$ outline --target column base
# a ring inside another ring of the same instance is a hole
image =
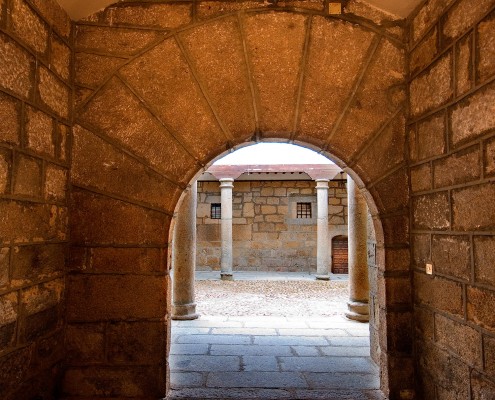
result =
[[[315,276],[316,280],[323,280],[327,281],[330,280],[330,275],[324,275],[318,274]]]
[[[362,302],[350,301],[347,303],[348,307],[348,311],[344,315],[349,319],[360,322],[369,322],[369,304],[366,302]]]
[[[199,314],[196,313],[196,303],[189,303],[191,304],[179,305],[173,305],[172,308],[172,314],[171,319],[174,320],[193,320],[199,318]]]
[[[233,274],[229,273],[221,273],[221,275],[220,276],[222,281],[234,281],[234,279]]]

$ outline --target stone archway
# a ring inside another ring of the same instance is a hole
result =
[[[192,22],[182,13],[187,4],[156,4],[173,16],[174,27],[144,26],[146,9],[128,2],[114,6],[115,15],[131,15],[124,23],[108,18],[108,10],[78,26],[76,77],[79,98],[74,131],[71,210],[72,272],[68,279],[67,309],[68,341],[71,352],[63,389],[67,396],[113,396],[157,398],[165,395],[170,299],[167,253],[167,235],[177,202],[188,182],[217,156],[253,140],[281,140],[300,143],[329,155],[357,181],[367,197],[379,241],[377,245],[376,282],[372,282],[373,316],[380,326],[371,339],[380,344],[379,360],[383,391],[398,399],[400,390],[413,388],[408,228],[408,185],[405,158],[405,50],[395,31],[364,20],[302,9],[255,9],[209,15],[199,13]]]

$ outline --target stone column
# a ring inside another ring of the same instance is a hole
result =
[[[190,188],[186,189],[185,195],[176,217],[173,245],[173,296],[172,319],[177,320],[191,320],[200,317],[196,312],[196,307],[194,291],[194,287],[196,260],[196,218],[197,196],[197,185],[195,181]]]
[[[233,178],[220,178],[221,200],[221,280],[233,280],[233,274],[232,270],[233,262],[232,233],[232,200]]]
[[[369,321],[369,287],[367,257],[367,206],[364,198],[352,179],[348,176],[347,181],[348,205],[348,255],[349,277],[349,292],[348,311],[345,316],[350,319],[365,322]]]
[[[328,179],[316,179],[317,205],[317,272],[316,279],[323,280],[329,280],[329,248],[328,235],[329,231],[328,226],[328,187],[329,189]]]

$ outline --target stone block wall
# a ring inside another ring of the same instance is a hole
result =
[[[410,114],[408,129],[412,205],[411,209],[412,229],[411,237],[414,281],[415,344],[418,386],[423,389],[422,398],[429,399],[461,398],[466,399],[495,398],[495,372],[494,365],[495,321],[493,317],[495,294],[495,145],[495,2],[491,0],[429,0],[410,19]],[[425,262],[433,262],[433,275],[425,275]]]
[[[233,198],[233,270],[308,272],[316,272],[316,193],[314,181],[234,181]],[[221,249],[220,220],[210,218],[211,203],[220,203],[220,195],[219,182],[198,182],[197,237],[197,270],[219,270]],[[331,237],[339,235],[347,235],[347,191],[338,187],[338,182],[329,182],[329,246],[331,246]],[[296,202],[310,202],[312,206],[312,219],[296,218]]]
[[[72,117],[72,60],[73,42],[71,21],[54,0],[2,0],[0,4],[0,399],[12,399],[51,398],[60,379],[62,362],[65,356],[64,336],[65,316],[65,270],[68,253],[68,217],[67,196],[70,159],[70,144]]]

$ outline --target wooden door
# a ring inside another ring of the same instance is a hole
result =
[[[338,236],[332,239],[332,266],[331,271],[335,274],[348,274],[348,241],[347,237],[342,236]]]

